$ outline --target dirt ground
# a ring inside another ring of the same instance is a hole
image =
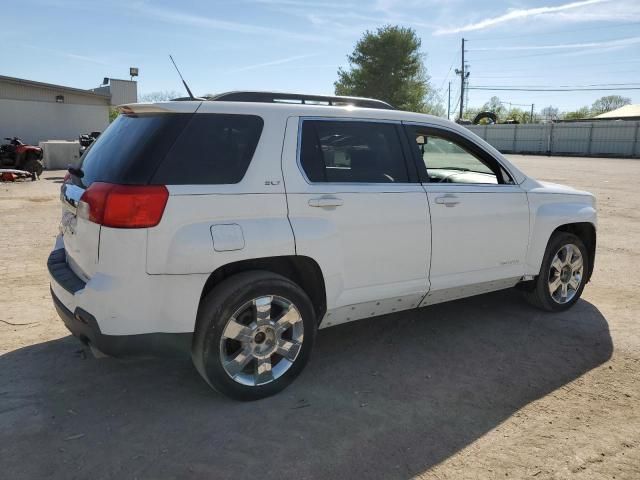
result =
[[[597,194],[600,219],[595,273],[581,300],[569,313],[545,314],[526,305],[515,291],[506,291],[322,330],[311,363],[294,384],[278,396],[255,403],[235,403],[209,390],[187,360],[142,360],[94,359],[67,332],[55,314],[49,295],[45,262],[56,234],[60,211],[57,195],[63,172],[47,172],[40,182],[0,186],[0,477],[10,479],[57,478],[296,478],[384,478],[459,479],[510,478],[561,479],[640,479],[640,160],[512,156],[513,161],[532,176],[589,190]]]

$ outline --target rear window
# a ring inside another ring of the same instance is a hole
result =
[[[88,186],[95,181],[123,184],[218,184],[239,182],[246,172],[261,134],[263,123],[261,117],[244,115],[210,114],[160,114],[120,115],[95,142],[83,157],[82,168],[84,174],[81,184]]]
[[[87,187],[92,183],[97,181],[122,184],[147,184],[160,161],[164,158],[180,133],[194,114],[141,114],[139,115],[120,115],[98,138],[84,155],[81,168],[84,174],[82,184]]]

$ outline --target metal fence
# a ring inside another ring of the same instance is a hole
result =
[[[555,123],[545,124],[530,124],[466,125],[467,128],[482,138],[503,153],[521,153],[555,155],[630,157],[640,158],[640,121],[595,121],[589,122]]]

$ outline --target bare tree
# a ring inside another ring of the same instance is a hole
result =
[[[552,106],[548,106],[544,108],[540,112],[544,119],[549,121],[557,119],[559,115],[559,109],[556,107]]]
[[[185,96],[174,90],[165,90],[163,91],[157,91],[141,94],[137,97],[140,102],[153,102],[166,101]]]
[[[596,115],[608,112],[619,108],[625,105],[631,104],[631,99],[627,97],[623,97],[618,95],[610,95],[602,97],[594,102],[591,109],[592,113]]]

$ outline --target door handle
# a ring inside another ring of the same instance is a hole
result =
[[[323,197],[313,198],[308,201],[309,206],[313,207],[328,208],[337,207],[343,205],[344,201],[339,198],[331,196],[321,196]]]
[[[448,207],[453,207],[458,204],[460,203],[457,196],[452,194],[446,194],[446,195],[439,197],[436,198],[435,201],[438,204],[442,204]]]

